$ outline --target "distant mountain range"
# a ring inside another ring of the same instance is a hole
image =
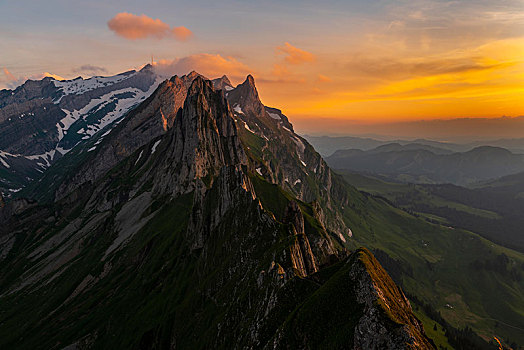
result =
[[[316,136],[304,135],[304,138],[308,140],[318,151],[322,156],[331,156],[336,150],[357,149],[366,151],[384,145],[394,143],[402,145],[412,144],[425,145],[455,152],[465,152],[481,146],[489,146],[505,148],[514,153],[524,154],[524,138],[516,139],[506,139],[486,140],[464,143],[460,143],[444,142],[424,139],[406,140],[400,140],[394,139],[386,140],[369,137],[342,136],[338,137],[324,136]]]
[[[448,149],[417,143],[410,143],[402,145],[397,143],[383,145],[367,151],[353,149],[337,151],[325,159],[332,168],[364,172],[382,176],[397,181],[404,182],[433,184],[444,183],[450,183],[460,185],[471,185],[480,181],[485,181],[524,171],[524,155],[511,153],[507,149],[489,146],[481,146],[465,152],[453,152]]]

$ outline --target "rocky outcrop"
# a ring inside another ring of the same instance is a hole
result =
[[[241,107],[244,114],[252,114],[256,116],[262,116],[265,112],[265,108],[260,99],[256,88],[254,79],[252,75],[248,75],[243,83],[239,85],[233,90],[228,93],[227,97],[231,104],[232,108],[239,106]]]
[[[247,164],[247,159],[237,134],[237,130],[227,102],[222,91],[215,91],[210,81],[197,77],[193,82],[187,93],[187,97],[183,109],[177,118],[167,140],[166,153],[157,167],[160,176],[155,179],[154,192],[176,195],[194,190],[196,178],[202,179],[206,178],[210,181],[219,174],[221,168],[228,165],[238,166]]]
[[[226,75],[224,75],[220,78],[219,78],[212,80],[213,85],[215,89],[220,90],[224,90],[225,92],[229,91],[233,89],[233,87],[229,79]]]
[[[434,349],[433,345],[426,336],[421,322],[414,315],[409,302],[402,291],[393,281],[371,253],[366,248],[361,248],[354,253],[350,261],[349,275],[354,284],[354,290],[358,302],[364,305],[364,314],[359,320],[355,329],[354,344],[354,349]]]
[[[284,223],[290,224],[290,233],[292,237],[292,243],[290,247],[290,254],[293,267],[299,276],[305,277],[318,271],[317,261],[313,253],[307,236],[304,230],[304,219],[301,211],[298,205],[295,201],[290,201],[284,214]]]
[[[41,154],[55,149],[58,139],[58,133],[56,125],[61,119],[65,117],[65,114],[57,105],[53,104],[50,98],[43,99],[35,99],[13,104],[9,104],[0,110],[0,150],[15,154],[23,154],[28,155],[37,154]]]

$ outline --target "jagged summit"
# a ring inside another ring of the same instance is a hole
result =
[[[173,128],[166,136],[168,143],[163,159],[163,164],[157,166],[162,175],[156,181],[155,192],[175,194],[187,192],[194,189],[193,182],[196,178],[214,177],[219,175],[221,170],[225,166],[247,165],[246,157],[237,134],[236,126],[227,102],[222,92],[213,88],[212,82],[198,75],[193,81],[187,92],[185,101],[174,122]]]
[[[250,113],[258,116],[262,116],[264,112],[264,107],[260,99],[252,76],[249,74],[245,81],[234,89],[229,92],[227,97],[231,104],[234,109],[240,107],[243,114],[247,114]]]
[[[247,84],[246,83],[254,87],[255,87],[255,82],[254,77],[250,74],[248,74],[246,78],[246,79],[243,84]]]
[[[217,78],[212,80],[213,86],[217,89],[223,90],[227,92],[234,89],[232,88],[234,88],[229,79],[226,75],[221,76],[223,77]]]

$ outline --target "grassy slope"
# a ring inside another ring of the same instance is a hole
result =
[[[524,344],[524,309],[524,280],[516,281],[507,275],[488,270],[478,270],[471,265],[475,260],[495,257],[502,253],[506,254],[515,266],[522,266],[524,259],[522,254],[497,245],[470,232],[429,223],[392,206],[384,200],[369,195],[354,196],[350,208],[346,208],[344,213],[348,224],[354,234],[353,246],[364,245],[373,249],[381,249],[394,259],[410,267],[402,274],[402,284],[408,292],[431,304],[450,323],[456,327],[470,326],[488,340],[494,335]],[[395,191],[404,190],[410,185],[398,185],[393,187]],[[363,186],[362,182],[356,182],[356,186]],[[392,189],[388,186],[381,189]]]

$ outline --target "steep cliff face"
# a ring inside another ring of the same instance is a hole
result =
[[[272,341],[271,348],[299,348],[303,349],[328,348],[361,349],[434,349],[433,345],[425,335],[422,325],[413,315],[409,302],[369,251],[364,248],[360,248],[342,261],[310,277],[318,284],[318,289],[300,302],[277,332]],[[285,303],[284,299],[278,301]]]
[[[354,284],[354,289],[357,300],[364,306],[363,314],[355,328],[354,349],[388,349],[395,348],[402,343],[406,348],[415,349],[427,349],[433,347],[426,336],[421,322],[413,315],[410,303],[400,289],[383,269],[373,255],[366,249],[359,249],[351,258],[351,266],[349,270],[349,275]]]
[[[0,347],[28,349],[47,348],[234,348],[392,348],[431,348],[406,299],[368,251],[358,251],[349,256],[326,227],[330,220],[321,201],[307,202],[306,192],[289,192],[271,181],[277,172],[263,177],[255,166],[271,160],[258,158],[242,136],[245,121],[231,107],[224,90],[216,90],[209,81],[193,73],[187,81],[176,77],[165,83],[98,146],[97,155],[112,154],[99,160],[107,163],[102,167],[90,158],[80,167],[83,177],[74,172],[75,185],[62,189],[55,202],[44,206],[32,205],[9,215],[5,230],[0,233]],[[279,144],[296,144],[292,135],[280,133]],[[268,128],[277,129],[271,120],[264,120]],[[123,130],[137,136],[129,141]],[[252,111],[265,111],[254,102]]]
[[[305,139],[295,133],[291,124],[280,110],[264,106],[260,100],[253,77],[249,75],[244,82],[233,89],[225,92],[227,98],[232,108],[242,142],[250,159],[250,164],[255,172],[271,183],[275,183],[301,200],[307,202],[315,201],[325,209],[318,211],[317,216],[325,229],[334,234],[326,236],[325,240],[317,241],[313,249],[322,246],[322,250],[331,249],[331,255],[335,253],[334,246],[341,245],[351,237],[351,230],[338,213],[337,208],[347,206],[348,200],[348,193],[340,179],[334,175],[321,157]]]
[[[284,223],[288,223],[290,226],[289,230],[291,235],[293,238],[293,242],[290,249],[291,260],[294,268],[300,276],[305,277],[318,271],[317,261],[313,253],[307,236],[304,229],[304,219],[301,211],[298,205],[295,201],[290,201],[284,213]]]

